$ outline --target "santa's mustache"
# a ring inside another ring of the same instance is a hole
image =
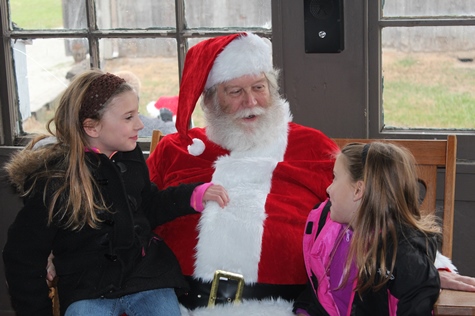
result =
[[[254,108],[239,110],[238,112],[234,113],[234,119],[238,119],[249,118],[256,116],[262,115],[266,113],[266,109],[261,107],[254,107]]]

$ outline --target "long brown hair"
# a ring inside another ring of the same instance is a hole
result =
[[[354,182],[362,180],[366,187],[353,225],[354,232],[346,265],[344,280],[348,280],[348,272],[352,262],[356,262],[358,270],[356,291],[360,294],[369,289],[380,290],[390,279],[386,277],[378,277],[378,271],[393,273],[396,260],[399,227],[408,227],[422,232],[426,235],[439,234],[441,230],[436,217],[432,215],[425,215],[421,214],[419,195],[420,188],[418,183],[415,160],[411,153],[406,149],[390,143],[374,142],[369,144],[355,143],[349,144],[342,149],[341,154],[347,158],[348,170]],[[389,249],[393,252],[388,255]]]
[[[46,179],[46,185],[44,189],[44,200],[49,199],[48,212],[48,225],[55,219],[65,227],[74,230],[79,230],[87,225],[95,229],[100,220],[97,214],[97,210],[107,210],[107,207],[85,162],[85,150],[88,146],[88,138],[83,126],[85,119],[92,119],[99,122],[106,108],[116,96],[126,91],[131,91],[132,87],[119,77],[96,70],[89,70],[77,76],[63,93],[54,117],[48,122],[47,127],[50,134],[56,137],[56,143],[41,150],[49,151],[59,158],[56,164],[45,170],[32,176],[34,185],[40,177]],[[84,99],[86,95],[91,94],[91,89],[96,97],[102,97],[105,101],[96,102],[93,110],[84,111],[84,107],[91,107],[89,101]],[[38,140],[45,137],[41,136],[33,141],[28,148],[32,147]],[[50,181],[54,179],[63,179],[60,181]],[[54,194],[47,197],[47,192]],[[101,86],[105,82],[106,86]]]

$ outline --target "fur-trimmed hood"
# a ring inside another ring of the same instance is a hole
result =
[[[30,176],[34,173],[40,170],[50,170],[54,162],[56,170],[58,167],[58,162],[64,161],[67,156],[68,150],[63,146],[58,145],[55,138],[50,137],[48,138],[44,138],[38,141],[33,141],[23,149],[16,152],[12,156],[9,162],[5,163],[4,170],[6,171],[8,179],[15,187],[20,194],[24,194],[29,189],[24,187]]]

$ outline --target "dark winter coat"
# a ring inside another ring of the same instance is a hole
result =
[[[100,211],[100,217],[103,221],[97,230],[86,226],[79,231],[64,230],[55,221],[51,226],[47,226],[47,207],[43,200],[43,184],[24,199],[24,205],[9,229],[7,242],[3,251],[6,275],[13,306],[20,315],[51,315],[52,306],[48,294],[48,287],[45,280],[47,259],[52,249],[54,256],[54,263],[59,280],[58,287],[61,310],[62,314],[70,304],[78,300],[104,297],[109,298],[116,298],[124,295],[157,288],[175,288],[179,291],[186,289],[187,284],[182,276],[180,268],[173,253],[159,237],[151,232],[151,228],[182,215],[194,213],[190,205],[190,197],[197,184],[181,186],[160,192],[150,181],[148,170],[141,150],[138,146],[135,150],[128,152],[116,152],[110,160],[106,155],[86,152],[88,166],[112,212]],[[61,153],[50,157],[41,157],[32,152],[16,157],[14,163],[9,165],[9,174],[14,176],[12,180],[19,188],[28,189],[29,183],[28,178],[32,170],[41,170],[46,165],[54,165],[55,161],[61,158]]]
[[[357,316],[362,315],[388,316],[399,315],[432,315],[433,306],[438,298],[440,290],[440,281],[438,272],[433,263],[435,259],[437,248],[437,241],[435,236],[428,237],[412,228],[398,228],[398,241],[396,261],[393,273],[389,276],[389,271],[383,276],[391,279],[382,289],[377,291],[369,290],[360,296],[353,291],[347,315]],[[294,310],[303,309],[310,315],[316,315],[323,316],[340,314],[334,301],[327,270],[330,263],[331,254],[339,237],[341,229],[344,225],[331,220],[328,211],[330,205],[324,202],[309,214],[303,242],[304,255],[309,282],[307,288],[294,303]],[[392,245],[390,245],[387,252],[387,262],[391,262]]]

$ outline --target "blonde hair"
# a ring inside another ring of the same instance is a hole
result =
[[[349,279],[348,275],[352,262],[356,262],[358,269],[356,291],[360,294],[369,289],[380,290],[390,279],[385,277],[378,278],[378,271],[393,273],[396,260],[399,227],[407,227],[417,230],[426,235],[439,235],[441,231],[437,218],[433,215],[423,215],[419,207],[419,182],[417,178],[415,159],[408,150],[390,143],[374,142],[369,144],[355,143],[349,144],[342,149],[341,153],[346,159],[348,170],[354,182],[362,180],[365,185],[364,193],[352,227],[354,231],[344,275],[345,282]],[[391,248],[393,253],[386,254]]]
[[[101,76],[111,76],[99,70],[89,70],[77,76],[63,93],[54,117],[48,122],[47,127],[50,134],[56,136],[57,142],[51,146],[47,146],[41,150],[52,152],[58,160],[44,171],[33,175],[34,185],[40,177],[46,179],[43,200],[50,199],[48,207],[48,225],[56,218],[66,229],[79,230],[87,225],[95,229],[100,221],[96,211],[108,209],[98,187],[85,162],[85,150],[88,146],[88,139],[83,126],[85,119],[101,120],[103,114],[113,99],[121,93],[132,90],[132,86],[115,78],[111,80],[116,80],[114,85],[110,85],[110,90],[101,92],[107,99],[97,111],[91,111],[85,117],[81,117],[80,111],[88,102],[85,98],[86,93],[95,87],[97,79],[101,80]],[[41,136],[32,142],[28,148],[33,147],[36,142],[45,136]],[[52,196],[46,196],[47,192],[53,192]],[[63,179],[59,181],[50,182],[52,179]],[[52,127],[54,123],[54,132]],[[29,191],[33,190],[33,186]]]

